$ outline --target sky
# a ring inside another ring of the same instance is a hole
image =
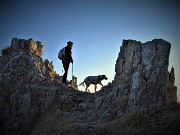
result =
[[[70,65],[68,76],[69,81],[72,77],[72,73],[78,78],[78,85],[88,76],[94,76],[104,74],[109,78],[101,82],[105,85],[114,80],[115,72],[115,65],[123,38],[124,39],[131,39],[139,41],[143,43],[153,40],[155,38],[161,38],[171,43],[171,50],[169,66],[169,71],[172,66],[175,68],[176,85],[178,89],[178,99],[180,102],[180,71],[179,73],[180,65],[180,2],[177,0],[48,0],[0,0],[0,49],[4,48],[10,44],[12,38],[16,37],[20,39],[27,39],[32,38],[36,41],[41,41],[44,46],[44,50],[43,59],[49,59],[49,61],[53,61],[54,69],[59,75],[63,75],[63,69],[61,61],[59,60],[57,56],[60,49],[65,46],[68,41],[75,42],[72,51],[72,55],[74,60],[73,69],[73,73],[72,70],[72,65]],[[94,87],[90,86],[91,92],[94,92]],[[78,89],[85,90],[81,85]]]

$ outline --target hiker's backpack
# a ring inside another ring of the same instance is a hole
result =
[[[60,60],[64,60],[65,58],[65,47],[64,47],[59,51],[58,56],[58,57]]]

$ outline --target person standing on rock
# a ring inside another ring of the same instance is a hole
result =
[[[58,56],[60,60],[62,60],[63,67],[65,72],[63,75],[63,78],[62,83],[67,84],[66,78],[67,80],[68,71],[70,63],[72,63],[73,65],[72,52],[71,50],[73,46],[73,42],[69,41],[68,43],[67,41],[67,46],[65,47],[60,50]]]

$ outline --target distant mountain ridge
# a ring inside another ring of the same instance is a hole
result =
[[[47,60],[43,60],[41,56],[42,56],[44,49],[42,42],[27,39],[29,40],[13,38],[10,46],[2,51],[2,56],[0,56],[0,113],[0,134],[29,134],[36,121],[48,111],[50,111],[56,115],[61,115],[70,120],[76,119],[76,126],[86,129],[90,128],[96,128],[100,125],[95,125],[88,121],[95,119],[108,121],[119,117],[126,113],[132,112],[149,113],[154,113],[165,110],[172,109],[177,102],[177,88],[174,84],[175,80],[174,69],[172,67],[170,72],[168,72],[169,58],[171,44],[163,39],[157,39],[144,43],[134,40],[123,40],[123,41],[115,66],[115,70],[116,74],[113,82],[104,87],[99,91],[94,94],[79,91],[73,87],[67,86],[61,83],[61,77],[54,71],[53,64]]]

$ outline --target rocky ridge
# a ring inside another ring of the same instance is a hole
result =
[[[52,62],[42,59],[44,47],[41,42],[30,39],[28,40],[13,38],[10,46],[2,51],[2,56],[0,56],[0,104],[0,134],[19,134],[30,133],[29,130],[35,125],[34,122],[49,111],[55,115],[60,116],[69,121],[73,121],[78,129],[85,130],[91,132],[94,128],[101,127],[101,125],[95,123],[95,121],[107,121],[120,117],[125,113],[131,112],[152,113],[172,108],[177,101],[177,88],[174,84],[175,80],[174,69],[173,67],[169,73],[168,71],[169,57],[171,44],[162,39],[157,39],[144,43],[133,40],[123,40],[115,67],[116,74],[113,82],[104,87],[99,91],[94,94],[79,91],[69,86],[63,85],[61,82],[61,77],[54,71]]]
[[[116,74],[112,83],[105,87],[95,95],[99,96],[95,99],[100,101],[97,103],[102,102],[98,109],[102,114],[102,111],[107,110],[107,116],[113,113],[120,115],[127,112],[143,112],[152,113],[164,110],[162,109],[172,108],[177,101],[177,88],[174,84],[175,75],[174,74],[174,68],[172,67],[170,72],[168,72],[169,59],[171,44],[163,39],[154,39],[154,40],[144,43],[134,40],[123,40],[122,46],[120,48],[120,52],[118,58],[116,62],[115,69]],[[110,91],[105,96],[101,96],[103,91]],[[107,103],[110,108],[106,109]],[[106,106],[102,105],[106,103]]]
[[[54,71],[52,63],[47,60],[43,60],[41,56],[43,52],[44,48],[41,42],[35,41],[32,39],[27,40],[21,39],[13,38],[9,47],[2,51],[2,55],[0,58],[0,78],[1,76],[0,83],[0,112],[1,116],[0,120],[2,124],[0,129],[2,134],[12,134],[21,133],[29,129],[33,122],[37,118],[48,109],[50,105],[54,99],[58,84],[60,83],[61,79],[55,71]]]

